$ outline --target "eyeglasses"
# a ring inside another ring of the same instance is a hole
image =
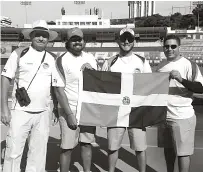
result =
[[[121,36],[120,39],[121,42],[126,42],[127,39],[129,43],[135,42],[134,41],[134,37],[131,37]]]
[[[82,40],[82,38],[80,37],[74,37],[70,38],[70,41],[73,42],[81,42]]]
[[[165,50],[166,49],[170,49],[168,48],[171,47],[171,49],[175,49],[179,46],[175,45],[164,45]]]
[[[49,33],[41,31],[35,31],[32,33],[34,37],[38,37],[49,38]]]

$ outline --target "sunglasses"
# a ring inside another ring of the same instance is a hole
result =
[[[73,42],[81,42],[82,40],[82,38],[80,37],[74,37],[70,38],[70,41]]]
[[[49,33],[45,32],[41,32],[35,31],[34,33],[33,31],[33,36],[36,37],[41,37],[42,36],[44,38],[49,38]]]
[[[126,42],[127,39],[129,43],[135,42],[133,41],[135,40],[134,37],[131,37],[121,36],[120,39],[121,42]]]
[[[171,47],[171,49],[175,49],[179,46],[175,45],[164,45],[165,50],[166,49],[170,49],[168,48]]]

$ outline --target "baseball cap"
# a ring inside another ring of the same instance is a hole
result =
[[[135,34],[134,31],[131,29],[126,27],[122,29],[121,30],[119,36],[120,34],[120,36],[127,32],[130,33],[134,38]]]
[[[67,34],[67,39],[68,41],[71,37],[75,36],[78,36],[82,38],[83,38],[83,34],[82,30],[76,27],[74,28],[68,29]]]

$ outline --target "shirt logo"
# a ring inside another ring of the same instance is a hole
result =
[[[57,83],[57,79],[54,79],[53,82],[56,83]]]
[[[126,97],[123,97],[122,103],[125,105],[129,105],[130,103],[130,98],[128,96],[124,96]]]
[[[48,63],[44,63],[43,66],[44,70],[45,69],[49,68],[49,64]]]

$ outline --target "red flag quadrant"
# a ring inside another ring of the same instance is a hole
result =
[[[105,72],[101,71],[85,70],[81,76],[79,84],[79,97],[76,116],[78,120],[79,125],[94,126],[119,127],[132,127],[141,128],[154,125],[166,121],[167,104],[167,100],[169,88],[169,73],[127,73]]]

